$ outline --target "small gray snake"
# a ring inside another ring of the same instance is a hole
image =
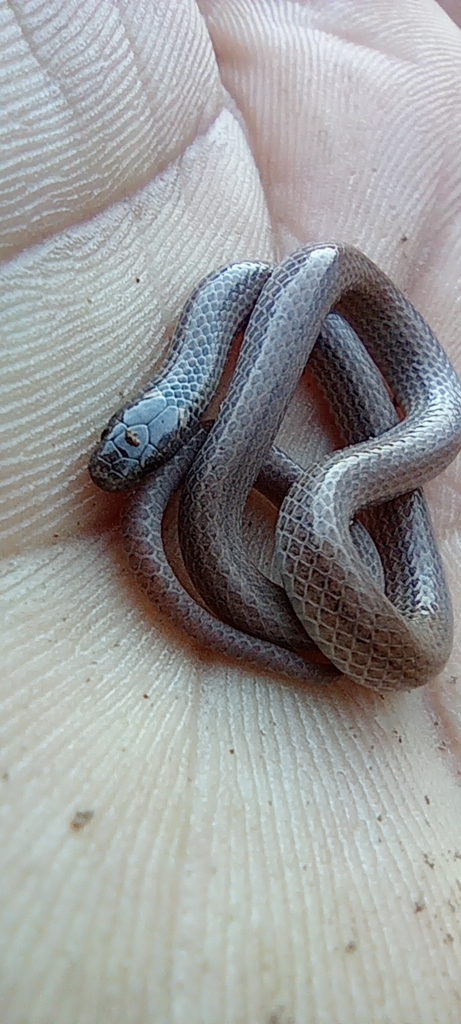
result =
[[[171,617],[208,648],[302,680],[329,683],[340,671],[363,685],[380,690],[416,687],[426,682],[444,666],[452,646],[451,604],[421,485],[442,471],[461,449],[461,386],[452,366],[424,319],[381,271],[359,251],[341,244],[306,246],[273,268],[261,263],[238,263],[215,273],[199,285],[183,310],[165,366],[143,391],[111,419],[88,465],[94,483],[106,490],[123,490],[147,477],[135,493],[126,518],[125,533],[131,563],[143,587]],[[271,447],[308,359],[329,401],[347,446],[303,472]],[[276,560],[284,588],[272,582],[249,561],[242,531],[243,510],[254,483],[281,504],[276,531]],[[165,555],[161,521],[170,496],[185,477],[179,513],[179,537],[187,570],[206,607],[183,588]],[[234,376],[208,436],[199,423],[217,387],[232,339],[244,328],[245,333]],[[364,543],[364,525],[350,526],[358,513],[371,533],[383,571],[373,565],[373,543]],[[313,640],[330,664],[309,660]],[[400,421],[377,366],[405,418]]]

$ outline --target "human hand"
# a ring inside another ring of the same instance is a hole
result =
[[[5,821],[2,1020],[7,1024],[177,1022],[211,1024],[420,1022],[455,1021],[459,991],[461,848],[458,801],[460,612],[459,461],[427,489],[455,606],[455,654],[439,680],[420,691],[383,698],[345,683],[320,693],[206,657],[148,607],[125,570],[117,524],[120,501],[94,491],[86,471],[88,454],[108,416],[146,377],[166,349],[166,336],[193,285],[214,267],[243,258],[277,259],[303,242],[334,239],[356,244],[383,267],[426,317],[459,370],[460,283],[459,31],[432,0],[331,0],[330,4],[232,0],[195,3],[53,1],[46,4],[3,7],[9,76],[4,85],[2,317],[6,363],[3,386],[5,674],[2,702]],[[301,396],[286,431],[293,452],[300,450]]]

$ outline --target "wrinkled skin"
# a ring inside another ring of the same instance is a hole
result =
[[[4,824],[2,843],[1,1016],[3,1024],[164,1024],[287,1024],[459,1022],[459,964],[461,905],[461,709],[460,460],[427,490],[457,612],[454,654],[445,672],[429,689],[382,698],[346,683],[318,692],[207,657],[152,611],[128,576],[116,524],[123,499],[95,492],[86,472],[87,457],[109,415],[147,377],[188,294],[201,276],[233,259],[276,259],[306,241],[335,239],[355,244],[383,267],[428,319],[460,372],[461,283],[460,30],[433,0],[329,0],[329,4],[257,0],[99,2],[19,3],[2,7],[7,66],[2,103],[9,110],[2,133],[2,258],[0,297],[6,366],[1,385],[4,574],[1,705]],[[309,430],[302,393],[285,430],[285,443],[301,459]]]

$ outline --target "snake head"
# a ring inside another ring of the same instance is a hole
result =
[[[133,486],[143,477],[171,458],[179,446],[184,418],[181,409],[166,398],[159,389],[155,389],[126,406],[112,417],[102,434],[100,443],[92,453],[89,464],[89,473],[94,483],[103,490],[110,491],[124,490]]]

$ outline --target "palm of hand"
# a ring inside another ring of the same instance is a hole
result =
[[[459,628],[452,661],[439,681],[423,691],[384,699],[346,685],[318,694],[205,658],[151,612],[127,577],[118,547],[117,500],[96,495],[86,476],[86,455],[108,414],[150,371],[164,328],[172,323],[193,284],[214,266],[247,257],[273,259],[304,241],[336,239],[357,244],[389,273],[428,319],[459,370],[456,312],[460,291],[458,91],[454,87],[460,35],[437,6],[415,1],[363,5],[337,0],[327,6],[202,2],[203,22],[194,4],[108,7],[67,3],[40,25],[41,9],[9,12],[11,76],[4,101],[11,104],[5,149],[2,296],[8,362],[4,388],[6,475],[3,540],[7,588],[4,643],[10,669],[4,688],[4,799],[9,806],[9,841],[4,843],[8,943],[3,953],[5,1021],[55,1021],[288,1021],[455,1020],[461,875],[457,772],[461,745],[457,675]],[[459,605],[459,462],[427,489],[455,603]],[[286,429],[294,454],[303,443],[297,414]]]

